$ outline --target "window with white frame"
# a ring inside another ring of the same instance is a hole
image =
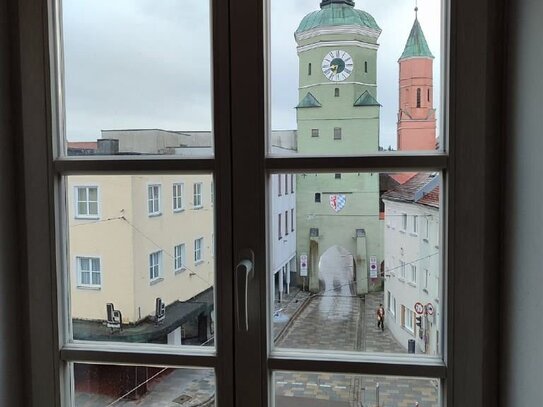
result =
[[[423,289],[427,291],[428,290],[429,278],[429,270],[427,269],[425,269],[424,272]]]
[[[77,279],[79,287],[90,287],[97,288],[101,287],[101,270],[100,259],[96,257],[76,257],[77,273]]]
[[[288,195],[289,193],[288,176],[288,174],[284,174],[285,182],[285,195]]]
[[[405,231],[406,230],[407,230],[408,217],[406,213],[403,213],[401,216],[401,223],[402,221],[401,230]]]
[[[173,209],[175,213],[184,209],[184,205],[183,201],[184,195],[184,184],[182,183],[174,183],[173,186]]]
[[[278,216],[278,239],[281,240],[282,238],[282,222],[281,213],[279,213]]]
[[[416,284],[417,280],[417,268],[415,264],[411,264],[410,267],[409,279],[408,281],[413,284]]]
[[[286,210],[284,215],[285,217],[285,235],[288,235],[289,233],[288,215],[288,210],[287,212]]]
[[[391,315],[391,316],[395,316],[396,312],[396,300],[395,298],[389,290],[387,293],[387,298],[388,310]]]
[[[423,227],[422,234],[424,240],[427,241],[429,240],[429,220],[428,216],[425,216],[423,219],[422,223]]]
[[[194,183],[193,188],[193,207],[196,208],[200,208],[203,206],[202,195],[202,183]]]
[[[400,278],[401,278],[405,280],[406,276],[406,265],[404,261],[402,260],[400,260]]]
[[[76,202],[76,218],[96,219],[99,217],[98,208],[98,186],[75,186]]]
[[[281,196],[282,194],[282,178],[281,174],[276,175],[276,176],[278,180],[278,196]]]
[[[203,237],[194,240],[194,261],[195,263],[199,263],[203,261]]]
[[[405,328],[412,333],[414,333],[414,327],[415,313],[408,308],[404,306],[403,305],[404,315],[404,319],[403,317],[404,324],[404,328]]]
[[[162,275],[162,250],[151,253],[149,256],[149,277],[151,281],[153,281],[159,279]]]
[[[185,269],[185,244],[179,244],[174,247],[174,271],[177,272],[181,271]]]
[[[155,185],[148,185],[148,215],[160,215],[160,194],[161,186],[157,184]]]
[[[418,217],[417,215],[413,215],[412,232],[412,233],[417,234],[418,232]]]
[[[291,193],[292,193],[296,192],[294,190],[294,174],[290,174],[290,181]]]
[[[291,214],[291,230],[293,233],[295,229],[294,226],[294,209],[292,209],[290,210]]]

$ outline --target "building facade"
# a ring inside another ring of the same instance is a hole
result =
[[[299,103],[297,107],[298,142],[297,149],[299,154],[320,155],[376,153],[379,148],[379,126],[380,106],[377,100],[377,85],[376,81],[378,40],[381,30],[372,16],[365,12],[354,8],[354,3],[349,0],[323,0],[319,9],[304,17],[295,33],[299,63]],[[298,232],[297,253],[308,257],[308,287],[313,292],[319,291],[319,262],[322,255],[333,246],[340,246],[353,256],[358,295],[381,287],[381,280],[377,278],[369,279],[369,257],[376,257],[380,263],[383,257],[382,236],[382,225],[379,219],[379,174],[359,173],[344,174],[297,174],[297,213]]]

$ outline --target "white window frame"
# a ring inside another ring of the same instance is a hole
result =
[[[417,235],[418,233],[418,215],[413,215],[412,218],[412,234]]]
[[[416,285],[417,283],[417,267],[415,264],[411,263],[410,265],[409,276],[408,282],[412,285]]]
[[[407,231],[408,223],[408,217],[407,213],[402,213],[401,218],[401,227],[400,231],[402,232],[406,232]]]
[[[95,220],[100,219],[100,189],[98,185],[91,184],[93,185],[80,185],[74,186],[74,211],[76,219],[90,219]],[[90,214],[90,203],[95,201],[89,201],[89,189],[96,189],[96,198],[97,196],[96,205],[97,209],[96,214]],[[79,189],[86,189],[87,199],[88,200],[82,201],[79,200]],[[86,202],[87,213],[83,214],[79,212],[79,202]]]
[[[407,280],[406,279],[406,265],[405,261],[401,260],[400,261],[400,276],[399,278],[403,281]]]
[[[147,184],[147,206],[148,216],[152,217],[161,215],[161,184],[157,183]]]
[[[415,333],[415,313],[411,309],[404,305],[402,309],[404,313],[403,322],[403,328],[409,332],[414,335]]]
[[[204,259],[203,251],[204,249],[204,237],[200,237],[194,240],[194,264],[197,265],[203,263]]]
[[[148,259],[148,275],[150,283],[156,282],[162,280],[163,276],[163,250],[160,250],[149,253]]]
[[[101,289],[103,281],[102,268],[102,262],[100,256],[75,256],[75,266],[77,277],[77,288],[86,288]],[[83,260],[89,261],[89,270],[83,271],[81,266]],[[82,275],[84,272],[89,274],[89,283],[83,283]],[[93,270],[92,267],[93,260],[97,260],[99,268],[98,270]],[[99,277],[100,283],[96,284],[93,283],[93,277],[96,273]]]
[[[172,208],[174,212],[180,212],[184,210],[185,209],[184,202],[184,183],[182,182],[177,182],[172,185]]]
[[[195,182],[193,185],[193,209],[199,209],[203,208],[203,183],[201,182]]]
[[[174,272],[177,273],[181,272],[185,270],[186,270],[186,247],[185,243],[181,243],[175,246],[174,247]]]

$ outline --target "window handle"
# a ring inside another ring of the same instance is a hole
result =
[[[254,278],[254,255],[252,250],[245,250],[249,256],[244,256],[237,265],[235,271],[235,277],[236,281],[235,288],[236,301],[237,321],[238,330],[247,332],[249,328],[248,309],[247,305],[248,301],[248,290],[249,282]]]

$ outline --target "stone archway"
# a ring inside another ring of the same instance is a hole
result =
[[[320,256],[318,266],[319,292],[331,292],[351,295],[356,294],[355,282],[356,280],[353,263],[354,263],[354,256],[350,251],[338,245],[334,245],[329,248]]]

